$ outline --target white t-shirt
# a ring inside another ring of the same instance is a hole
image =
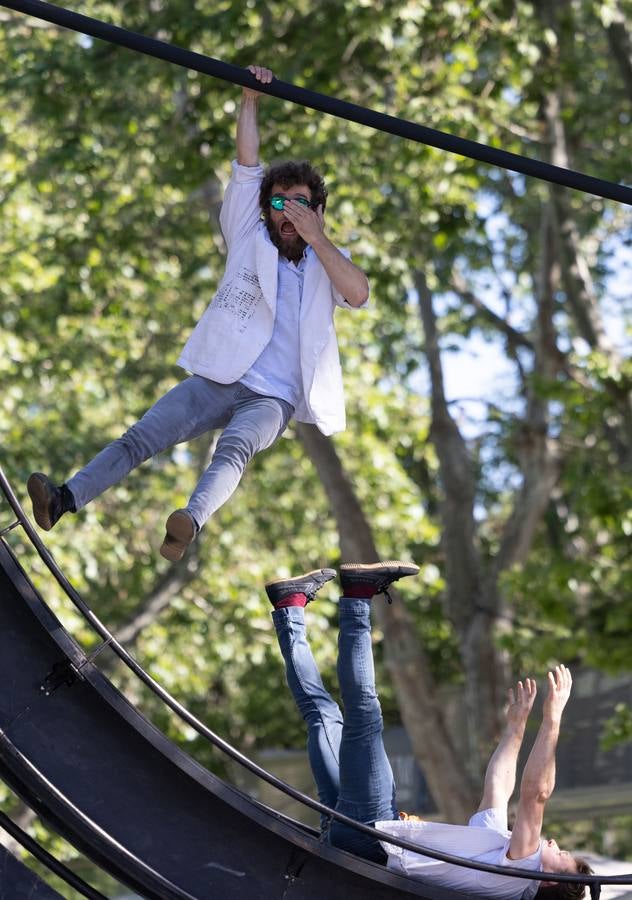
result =
[[[507,826],[507,811],[500,809],[489,809],[475,814],[466,826],[423,821],[395,820],[376,822],[376,828],[397,837],[437,851],[488,864],[521,868],[536,871],[541,870],[542,843],[532,856],[518,860],[508,859],[511,834]],[[388,868],[412,878],[416,878],[426,883],[461,891],[470,896],[492,897],[501,900],[532,900],[541,885],[539,881],[474,870],[437,860],[382,841],[382,845],[388,855]]]
[[[273,333],[269,342],[250,368],[240,380],[242,384],[259,394],[281,398],[292,404],[295,409],[303,396],[303,390],[300,357],[299,325],[306,256],[305,254],[296,265],[279,255],[276,307],[276,313]],[[308,247],[306,253],[313,252]]]

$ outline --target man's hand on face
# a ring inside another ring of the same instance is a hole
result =
[[[260,66],[250,65],[246,68],[253,74],[257,80],[263,84],[269,84],[273,78],[273,74],[271,70]],[[261,96],[261,92],[249,88],[243,87],[243,97],[257,97]]]
[[[313,245],[324,234],[324,217],[321,204],[314,210],[293,200],[286,200],[284,209],[284,213],[286,217],[293,225],[297,232],[307,244]]]
[[[563,665],[557,665],[554,672],[548,672],[548,694],[544,701],[543,712],[543,717],[548,721],[555,723],[559,723],[564,708],[570,696],[572,685],[572,680],[570,670]]]

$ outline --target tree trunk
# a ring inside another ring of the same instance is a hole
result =
[[[464,439],[450,414],[445,394],[437,328],[431,295],[424,273],[417,269],[414,274],[424,332],[424,350],[430,371],[432,416],[431,435],[438,456],[443,494],[442,511],[443,532],[442,543],[445,558],[447,611],[458,636],[465,679],[465,694],[468,729],[472,737],[470,751],[480,772],[484,769],[490,746],[498,736],[506,676],[505,662],[494,641],[494,633],[498,612],[496,591],[486,591],[483,585],[474,516],[475,480],[473,466]]]
[[[386,663],[393,680],[403,722],[436,803],[447,820],[456,823],[465,822],[476,807],[477,795],[452,740],[423,647],[416,636],[414,623],[394,589],[395,602],[391,605],[376,603],[374,609],[378,623],[384,634]],[[297,432],[321,479],[338,526],[342,559],[349,562],[373,562],[379,559],[369,523],[342,465],[332,441],[325,437],[313,426],[297,424]]]
[[[579,334],[590,347],[608,357],[619,370],[623,364],[620,355],[609,339],[602,320],[598,297],[588,264],[581,248],[581,239],[565,190],[553,186],[551,191],[555,212],[560,253],[559,257],[566,300]],[[604,429],[622,467],[632,471],[632,396],[625,382],[621,384],[613,380],[604,380],[604,386],[620,416],[621,422],[619,427],[605,423]],[[543,112],[550,148],[551,163],[570,169],[572,163],[568,150],[558,94],[552,90],[543,99]]]
[[[490,569],[490,582],[495,585],[503,571],[511,566],[525,561],[531,548],[536,530],[549,504],[553,488],[559,476],[559,460],[557,443],[549,436],[549,401],[542,392],[542,387],[553,382],[558,374],[562,357],[557,347],[553,318],[555,309],[555,295],[559,273],[554,251],[553,228],[554,217],[551,203],[543,208],[540,244],[540,271],[536,288],[537,300],[537,315],[535,333],[533,341],[535,350],[532,376],[528,383],[526,412],[517,449],[523,478],[522,485],[515,499],[513,510],[504,527],[499,550]]]
[[[625,15],[618,2],[614,2],[608,6],[608,13],[610,17],[610,21],[606,28],[608,40],[612,55],[618,65],[628,96],[632,101],[632,41],[626,25]]]

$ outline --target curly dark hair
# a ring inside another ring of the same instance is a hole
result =
[[[328,192],[321,174],[307,161],[288,161],[271,166],[265,174],[260,188],[259,201],[262,212],[266,215],[269,210],[269,203],[272,187],[276,183],[285,188],[301,184],[305,185],[310,188],[312,203],[316,206],[321,205],[324,213]]]
[[[586,884],[566,882],[568,883],[549,884],[540,888],[536,895],[536,900],[582,900],[585,896]],[[587,863],[582,858],[574,857],[577,868],[577,874],[592,875],[593,871]]]

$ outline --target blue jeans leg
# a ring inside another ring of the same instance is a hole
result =
[[[341,598],[339,609],[340,615],[338,675],[344,710],[344,723],[340,747],[340,791],[336,810],[364,824],[372,825],[377,821],[397,818],[395,787],[392,770],[383,743],[383,722],[380,704],[376,692],[371,640],[370,603],[363,600]],[[335,821],[331,826],[330,839],[332,844],[378,862],[384,862],[386,857],[378,841]]]
[[[82,469],[67,482],[72,493],[77,511],[107,489],[121,480],[133,469],[149,458],[179,442],[192,439],[211,429],[225,426],[229,422],[233,405],[242,386],[238,383],[227,385],[222,385],[199,376],[193,375],[183,381],[158,400],[143,416],[140,420],[119,438],[108,445]]]
[[[307,641],[304,618],[304,609],[300,607],[291,607],[273,611],[272,615],[281,651],[285,662],[287,681],[300,712],[307,725],[307,750],[320,801],[333,809],[338,799],[339,785],[339,751],[342,729],[342,716],[338,706],[325,689]]]
[[[240,386],[233,407],[230,421],[220,436],[211,462],[195,488],[187,507],[200,528],[212,514],[226,502],[239,484],[246,466],[254,455],[272,445],[285,429],[294,408],[284,400],[257,394],[244,386]]]
[[[187,507],[199,527],[232,495],[240,480],[247,464],[254,454],[270,446],[286,427],[294,408],[284,400],[258,395],[239,383],[223,385],[194,374],[176,386],[156,402],[135,425],[104,449],[68,481],[77,510],[118,482],[141,463],[175,444],[194,439],[207,431],[224,428],[211,463],[196,486]]]

